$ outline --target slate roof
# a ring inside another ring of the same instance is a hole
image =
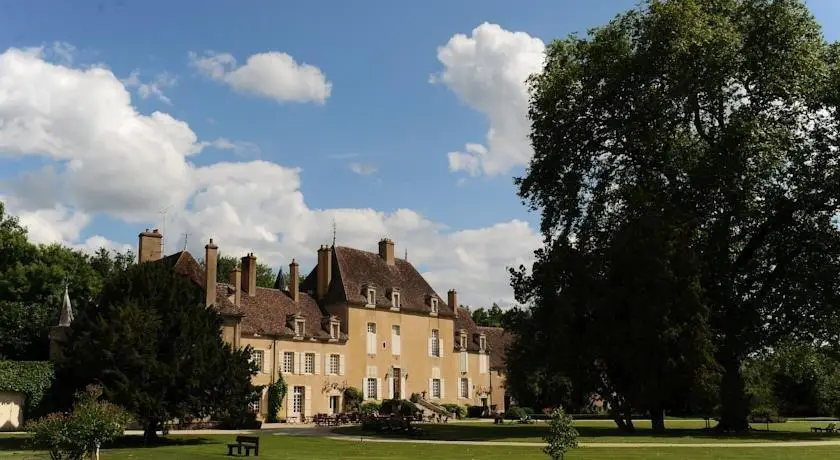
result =
[[[186,276],[202,289],[205,289],[205,270],[189,252],[185,251],[179,251],[153,262],[167,265],[177,273]],[[236,316],[243,314],[236,309],[232,301],[231,302],[217,284],[217,294],[215,307],[221,315]]]
[[[327,305],[337,303],[349,303],[362,304],[367,302],[363,292],[363,286],[370,283],[375,289],[377,307],[388,308],[392,307],[391,299],[387,296],[390,288],[399,288],[402,311],[429,314],[431,310],[429,295],[438,298],[438,316],[443,317],[455,317],[453,307],[446,304],[446,298],[439,296],[412,264],[403,259],[395,258],[395,264],[390,266],[376,253],[347,247],[337,246],[332,248],[332,273],[330,286],[323,303]],[[303,292],[314,292],[317,284],[317,266],[300,286]]]
[[[490,354],[490,368],[504,370],[505,368],[505,355],[508,347],[512,340],[511,334],[502,328],[498,327],[486,327],[478,326],[477,329],[485,334]]]
[[[465,309],[460,306],[456,308],[456,316],[454,324],[454,342],[456,349],[460,349],[460,330],[466,330],[467,336],[467,350],[470,352],[480,352],[480,347],[479,338],[475,335],[480,333],[478,327],[472,319],[469,310]]]

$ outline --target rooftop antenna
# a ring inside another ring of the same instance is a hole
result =
[[[167,214],[172,205],[170,205],[158,211],[162,218],[162,224],[161,229],[162,231],[161,246],[163,254],[161,254],[161,258],[166,255],[166,226]]]
[[[333,235],[332,246],[335,247],[336,240],[336,236],[337,230],[336,221],[334,217],[333,216],[332,223],[332,229]]]
[[[183,251],[185,251],[187,250],[187,246],[188,236],[191,234],[187,232],[186,232],[184,234],[183,232],[184,240]]]

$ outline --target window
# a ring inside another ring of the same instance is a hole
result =
[[[480,350],[482,351],[486,350],[486,338],[485,336],[481,336],[479,340],[480,344]]]
[[[258,414],[260,413],[262,395],[261,391],[255,400],[249,404],[249,407],[252,412]]]
[[[376,323],[367,323],[367,353],[372,355],[376,353],[376,346],[377,342],[376,337]]]
[[[303,337],[304,335],[304,320],[296,320],[295,323],[295,336],[298,337]]]
[[[400,293],[398,292],[393,292],[392,295],[392,308],[396,309],[400,309],[401,305],[400,298]]]
[[[392,325],[392,332],[391,336],[392,348],[392,354],[396,356],[401,355],[401,331],[399,325]]]
[[[367,300],[367,306],[372,307],[374,307],[376,303],[376,296],[375,289],[371,288],[367,288],[366,294]]]
[[[292,412],[298,414],[303,413],[304,391],[304,387],[300,386],[293,386],[293,393]]]
[[[460,336],[460,348],[465,349],[467,346],[467,337],[465,333],[461,333]]]
[[[441,398],[441,381],[439,378],[436,378],[432,379],[432,395],[430,395],[434,398]]]
[[[305,356],[304,369],[304,373],[310,374],[314,374],[315,370],[315,353],[306,353]]]
[[[334,375],[338,375],[340,372],[340,356],[337,354],[330,354],[329,357],[329,365],[328,370],[329,374]]]
[[[264,368],[264,350],[254,350],[251,357],[251,361],[256,364],[259,371],[262,372]]]
[[[295,369],[294,363],[295,359],[295,355],[294,352],[284,352],[283,361],[283,372],[288,373],[294,373]]]
[[[484,354],[480,354],[482,355],[479,355],[479,373],[484,374],[488,372],[488,355]]]
[[[436,298],[432,298],[430,303],[431,305],[431,313],[433,314],[437,314],[438,312],[438,299]]]
[[[340,324],[336,323],[332,323],[331,326],[330,332],[332,340],[333,339],[338,339],[340,335]]]
[[[432,330],[431,345],[431,356],[436,357],[440,357],[440,346],[439,331],[436,329]]]
[[[460,381],[460,389],[459,394],[460,398],[467,399],[469,398],[469,379],[467,378],[461,378]]]
[[[366,378],[367,395],[367,399],[378,399],[377,390],[377,378]]]

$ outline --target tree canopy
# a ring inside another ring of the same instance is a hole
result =
[[[688,397],[678,387],[695,382],[719,382],[720,428],[746,430],[748,405],[741,365],[746,357],[785,338],[837,340],[837,298],[840,288],[840,238],[836,218],[840,196],[840,169],[837,162],[840,91],[840,45],[825,43],[819,26],[801,0],[650,0],[583,37],[573,36],[553,42],[547,49],[543,71],[531,78],[531,141],[535,152],[525,176],[516,179],[519,195],[531,209],[540,211],[544,242],[529,273],[523,266],[512,275],[519,302],[533,302],[531,333],[556,353],[549,372],[569,376],[576,385],[613,397],[613,408],[659,412]]]

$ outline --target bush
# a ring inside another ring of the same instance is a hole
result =
[[[456,414],[457,418],[461,419],[466,417],[466,407],[456,404],[441,404],[441,408],[442,407],[447,410],[447,412]]]
[[[31,442],[36,449],[47,450],[52,460],[81,460],[86,453],[98,451],[99,447],[122,435],[126,426],[131,422],[131,418],[125,410],[111,403],[99,400],[102,394],[101,387],[90,385],[84,393],[77,394],[73,410],[70,414],[54,413],[30,423],[26,428],[32,435]]]
[[[0,361],[0,391],[22,393],[26,396],[24,411],[28,413],[40,403],[53,380],[54,370],[52,362],[32,361]]]
[[[268,386],[267,396],[268,402],[266,421],[268,423],[275,423],[278,421],[277,414],[281,407],[282,401],[287,391],[287,387],[281,373],[275,382]]]
[[[467,417],[470,418],[479,418],[483,416],[484,414],[484,407],[482,406],[468,406],[467,411]]]
[[[371,415],[380,413],[381,407],[380,403],[372,402],[367,402],[362,404],[359,408],[359,412],[363,415]]]
[[[388,415],[397,413],[405,417],[411,417],[420,410],[412,403],[408,401],[397,399],[383,401],[379,409],[379,413]]]
[[[412,393],[410,397],[410,401],[413,403],[417,403],[420,401],[421,397],[418,393]]]
[[[354,387],[347,387],[343,393],[343,407],[345,412],[360,412],[363,400],[363,396],[362,391]]]
[[[553,460],[563,460],[568,449],[578,448],[578,433],[572,425],[574,420],[564,412],[564,410],[560,407],[554,409],[550,415],[549,430],[548,434],[543,438],[547,444],[543,451]]]
[[[508,408],[503,417],[508,420],[518,420],[524,418],[528,416],[527,412],[523,408],[516,406]]]

